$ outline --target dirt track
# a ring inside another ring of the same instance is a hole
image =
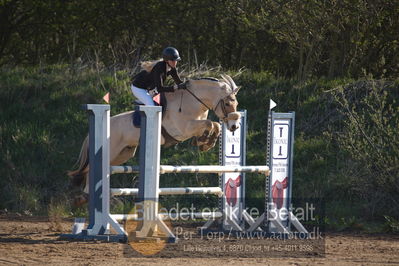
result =
[[[50,222],[48,218],[28,217],[10,217],[0,216],[0,265],[15,264],[64,264],[107,265],[111,264],[147,265],[151,264],[170,265],[183,265],[187,264],[194,265],[214,264],[219,265],[223,264],[242,265],[254,264],[273,265],[311,265],[315,264],[344,265],[399,264],[399,235],[383,235],[343,234],[326,234],[325,253],[324,257],[298,258],[289,257],[283,258],[231,258],[227,257],[213,258],[149,258],[126,256],[125,251],[130,248],[127,244],[117,243],[87,242],[79,242],[59,240],[59,233],[69,233],[73,222],[69,220],[57,222]]]

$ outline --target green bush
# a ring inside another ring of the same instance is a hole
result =
[[[364,203],[363,212],[370,216],[380,216],[392,212],[395,216],[399,216],[399,209],[392,207],[399,202],[399,138],[398,134],[399,122],[399,105],[397,101],[399,95],[398,84],[394,82],[384,81],[362,80],[347,86],[342,86],[333,91],[333,95],[340,106],[340,112],[343,117],[343,124],[342,131],[337,135],[340,148],[347,151],[353,160],[353,164],[348,170],[347,182]]]

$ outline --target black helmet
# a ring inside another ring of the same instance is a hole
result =
[[[167,60],[176,61],[180,61],[181,59],[179,55],[179,53],[177,49],[173,47],[167,47],[163,50],[162,55],[162,56],[165,61]]]

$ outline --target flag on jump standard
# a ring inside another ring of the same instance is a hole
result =
[[[103,100],[108,104],[109,104],[110,97],[110,93],[109,92],[103,96]]]
[[[277,104],[271,99],[270,98],[269,110],[273,109],[276,105],[277,107]]]

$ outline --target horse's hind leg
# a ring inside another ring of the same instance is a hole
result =
[[[136,146],[127,146],[123,148],[115,158],[111,161],[111,165],[119,165],[124,163],[128,160],[134,156],[137,148]]]

